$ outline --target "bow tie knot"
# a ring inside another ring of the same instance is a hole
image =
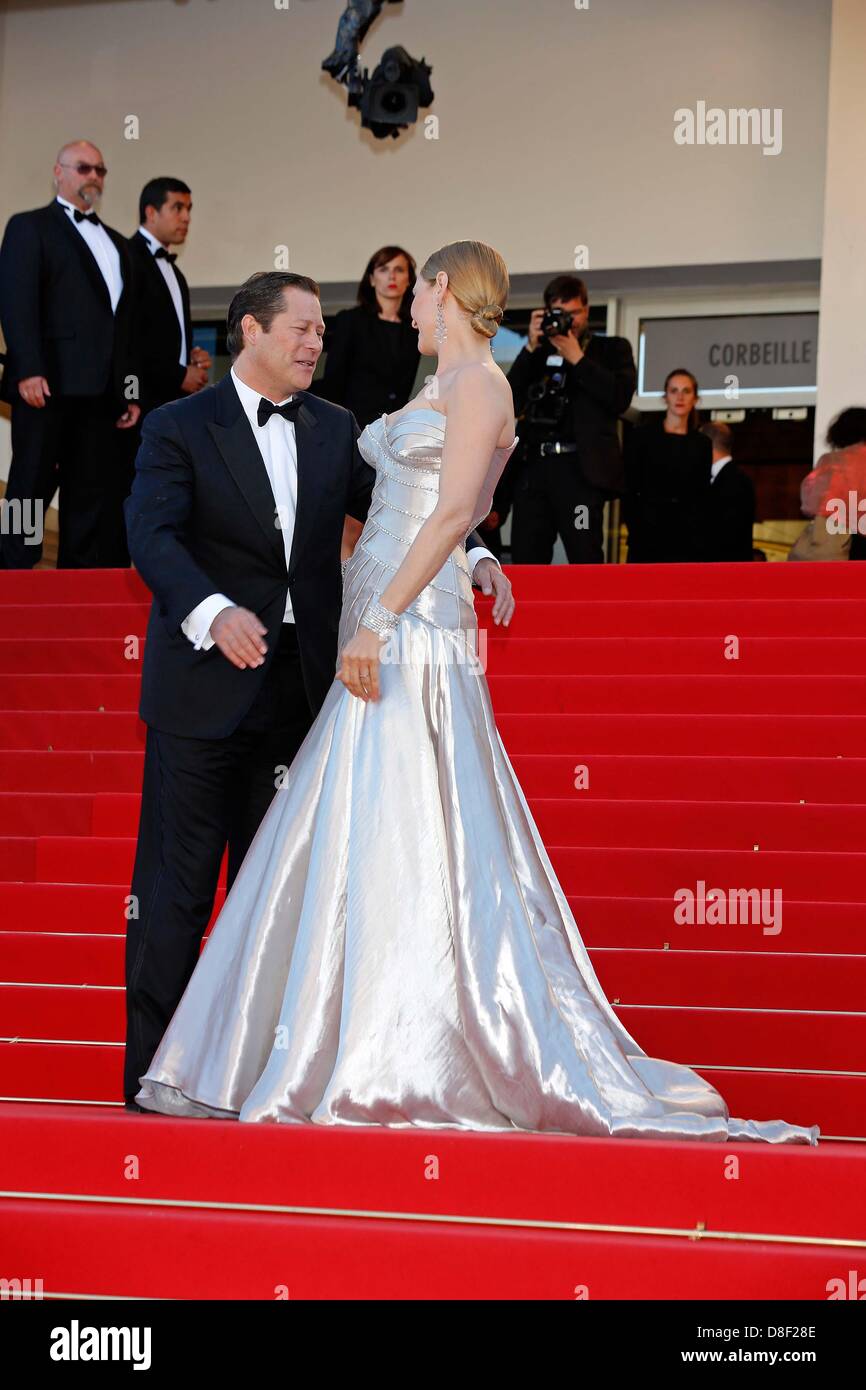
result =
[[[76,223],[86,221],[94,225],[100,225],[99,220],[96,214],[92,212],[84,213],[78,209],[74,209],[74,219]]]
[[[273,414],[278,414],[288,421],[295,421],[302,405],[302,396],[296,394],[282,405],[277,405],[266,398],[261,398],[258,406],[257,421],[259,426],[264,426]]]
[[[166,248],[161,246],[154,253],[154,259],[165,259],[172,265],[176,262],[177,258],[176,254],[169,253]]]

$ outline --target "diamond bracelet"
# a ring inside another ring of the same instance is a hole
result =
[[[375,632],[381,637],[387,639],[396,629],[400,616],[382,606],[375,597],[368,604],[360,624]]]

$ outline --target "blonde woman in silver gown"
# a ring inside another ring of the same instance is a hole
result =
[[[604,995],[496,728],[487,683],[477,655],[477,623],[462,537],[490,510],[493,491],[515,443],[512,393],[490,350],[508,296],[508,270],[496,250],[466,240],[444,247],[427,259],[416,282],[412,313],[422,354],[437,354],[439,369],[420,397],[364,429],[358,447],[377,473],[370,513],[345,572],[337,673],[322,708],[270,806],[135,1099],[143,1108],[168,1114],[285,1123],[563,1132],[578,1135],[817,1144],[819,1128],[731,1118],[719,1092],[687,1066],[647,1056],[621,1023]]]

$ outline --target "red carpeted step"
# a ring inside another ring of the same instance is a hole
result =
[[[721,675],[691,675],[687,681],[680,675],[544,675],[490,675],[488,684],[496,714],[529,713],[537,719],[551,713],[729,715],[779,715],[795,710],[802,715],[850,715],[866,717],[866,677],[853,675],[788,675],[740,675],[733,666]],[[10,707],[25,708],[27,685],[40,677],[23,677],[16,690],[10,689]],[[68,700],[89,698],[89,686],[78,696],[74,683],[92,678],[70,677],[62,688],[69,686]],[[117,699],[128,698],[128,692],[118,687]],[[0,703],[6,703],[2,696],[4,678],[0,678]]]
[[[0,674],[0,709],[11,711],[35,709],[49,711],[98,710],[137,710],[139,699],[139,673],[136,668],[123,675],[97,674],[65,674],[61,680],[56,674]]]
[[[612,1003],[719,1008],[862,1011],[866,995],[866,954],[844,955],[790,953],[783,950],[740,952],[732,946],[722,950],[630,950],[618,948],[592,948],[589,955],[606,996]]]
[[[697,895],[699,883],[724,890],[779,889],[785,898],[810,901],[810,894],[823,901],[855,902],[862,887],[862,857],[853,853],[760,851],[756,853],[710,849],[590,848],[548,845],[553,867],[566,893],[603,894],[615,885],[625,897],[669,897],[673,911],[674,893],[687,888]],[[40,882],[128,884],[135,851],[135,838],[45,836],[37,839],[0,840],[0,879],[22,881],[33,875]]]
[[[497,724],[508,754],[565,753],[579,759],[594,753],[627,755],[668,748],[677,755],[790,756],[792,748],[814,749],[818,735],[815,717],[803,715],[779,715],[547,714],[542,720],[530,714],[498,714]],[[112,713],[0,711],[0,749],[137,751],[144,747],[145,727],[133,712]],[[818,745],[826,757],[866,757],[866,717],[840,716],[825,720]]]
[[[124,602],[150,602],[151,596],[141,576],[131,568],[120,569],[8,571],[0,574],[0,602],[7,604],[55,605],[59,604],[96,606]]]
[[[785,1118],[789,1123],[818,1124],[824,1136],[866,1137],[866,1075],[753,1069],[748,1070],[699,1068],[700,1072],[725,1096],[731,1114],[747,1118]],[[0,1042],[0,1097],[121,1105],[123,1048],[115,1045],[11,1042]]]
[[[698,897],[700,884],[704,882],[707,893],[716,887],[726,892],[755,888],[781,889],[784,901],[858,902],[862,895],[863,857],[857,854],[762,851],[758,853],[687,849],[574,848],[547,846],[553,866],[567,894],[603,895],[615,886],[624,897],[668,897],[673,915],[675,893],[687,888]],[[742,927],[716,926],[721,937]],[[764,937],[763,927],[751,926],[751,930]]]
[[[232,1120],[200,1122],[162,1117],[144,1133],[141,1119],[105,1108],[5,1103],[0,1106],[0,1141],[4,1154],[4,1187],[22,1193],[82,1194],[121,1199],[131,1195],[125,1166],[105,1161],[115,1152],[126,1153],[133,1135],[141,1161],[135,1192],[140,1201],[255,1203],[318,1210],[349,1208],[357,1213],[455,1215],[543,1222],[577,1221],[599,1225],[662,1225],[671,1230],[695,1230],[700,1222],[711,1232],[749,1233],[841,1241],[856,1239],[866,1226],[862,1185],[866,1172],[866,1149],[830,1142],[818,1148],[747,1143],[719,1144],[516,1132],[501,1134],[443,1131],[437,1136],[438,1177],[430,1179],[429,1137],[410,1129],[305,1125],[239,1124]],[[718,1182],[735,1155],[741,1180]],[[94,1188],[93,1156],[101,1158],[98,1187]],[[177,1165],[178,1145],[183,1145],[185,1163]]]
[[[592,896],[572,894],[568,900],[585,945],[639,949],[665,949],[685,951],[735,950],[739,952],[775,950],[805,953],[821,952],[842,955],[862,955],[866,941],[866,911],[861,903],[796,901],[786,897],[783,906],[783,930],[776,937],[768,938],[750,924],[721,926],[707,923],[679,923],[674,921],[674,904],[671,897],[638,897]]]
[[[42,711],[0,711],[0,750],[73,750],[136,751],[144,749],[145,728],[134,711],[97,713]]]
[[[8,1267],[30,1268],[38,1251],[44,1298],[59,1294],[137,1298],[272,1299],[280,1293],[294,1301],[320,1299],[536,1299],[573,1301],[577,1297],[645,1299],[649,1288],[661,1299],[728,1298],[823,1299],[846,1259],[836,1246],[783,1244],[757,1240],[730,1242],[654,1236],[518,1229],[447,1223],[211,1211],[4,1200],[3,1207]]]
[[[866,784],[866,758],[713,756],[665,754],[593,754],[579,762],[567,753],[513,754],[511,762],[527,797],[572,796],[579,784],[581,798],[623,799],[656,797],[663,800],[748,801],[845,803],[862,801]]]
[[[125,932],[128,883],[120,885],[32,882],[0,882],[0,922],[5,931],[33,931],[47,934],[72,933],[106,933],[110,935]],[[219,910],[226,894],[222,886],[217,893],[215,915]],[[49,942],[45,949],[52,949]]]
[[[4,751],[2,759],[2,786],[7,792],[141,792],[144,754],[142,749],[127,752],[39,750],[20,749]]]
[[[862,593],[859,597],[803,598],[792,604],[790,597],[741,599],[728,597],[646,599],[635,597],[603,601],[588,597],[577,600],[521,599],[507,631],[517,637],[572,637],[576,640],[608,636],[614,631],[628,637],[703,637],[723,641],[730,637],[792,637],[815,632],[826,638],[862,637]],[[144,637],[149,614],[148,603],[66,604],[7,603],[0,607],[0,639],[19,638]],[[489,600],[478,605],[479,621],[495,630],[490,614],[492,605]]]
[[[527,594],[537,592],[561,598],[585,597],[605,601],[613,597],[711,598],[721,594],[740,596],[782,594],[787,597],[842,596],[866,598],[866,579],[855,564],[826,562],[818,566],[734,563],[726,564],[596,565],[589,566],[505,565],[505,570],[516,590]],[[9,571],[0,576],[0,601],[11,603],[99,603],[151,597],[138,572],[127,570],[67,570]],[[477,602],[485,601],[477,590]]]
[[[125,602],[82,604],[54,604],[50,602],[42,604],[20,604],[7,601],[0,606],[0,639],[61,639],[98,637],[124,640],[132,636],[144,640],[150,609],[149,602]]]
[[[542,681],[535,675],[490,675],[489,686],[496,714],[527,713],[536,717],[547,713],[730,714],[783,714],[795,709],[802,715],[866,715],[866,675],[800,676],[746,676],[731,668],[726,673],[714,676],[696,675],[684,681],[681,675],[547,675]],[[35,710],[52,711],[111,711],[138,710],[139,674],[132,672],[125,675],[67,675],[60,681],[56,675],[0,675],[0,709],[7,711]]]
[[[624,1025],[647,1054],[699,1067],[740,1067],[856,1071],[855,1061],[866,1055],[866,1013],[731,1009],[619,1005],[616,1009]],[[0,985],[0,1016],[5,1036],[45,1041],[120,1043],[125,1033],[124,991],[120,988]]]
[[[779,950],[743,952],[736,950],[637,950],[590,947],[590,957],[605,994],[613,1003],[716,1007],[860,1010],[866,997],[866,955],[796,954]],[[119,934],[55,933],[48,940],[45,932],[0,930],[0,981],[5,983],[122,986],[124,982],[124,922],[121,917]]]
[[[530,808],[546,843],[688,847],[711,846],[718,849],[752,849],[756,843],[763,849],[828,849],[858,852],[866,843],[866,805],[793,805],[755,801],[714,803],[709,801],[602,799],[579,791],[566,797],[529,797]],[[61,823],[73,818],[63,805],[70,797],[0,794],[0,832],[7,833],[17,825],[21,832],[66,833],[93,833],[97,835],[135,835],[138,829],[140,802],[138,794],[105,794],[77,799],[92,807],[92,826],[83,805],[80,812],[81,830]]]
[[[137,646],[116,638],[57,638],[48,643],[42,640],[17,637],[0,640],[0,673],[9,675],[33,673],[38,674],[89,674],[100,673],[120,675],[140,674],[141,662],[146,644],[142,639]]]
[[[816,721],[815,717],[795,715],[732,715],[546,714],[542,720],[525,714],[497,714],[496,724],[509,754],[538,753],[569,753],[579,762],[592,753],[626,755],[668,751],[673,755],[746,756],[791,756],[792,749],[819,750],[825,757],[866,757],[866,717],[842,716]]]
[[[0,979],[3,983],[123,986],[125,939],[122,933],[124,922],[122,915],[118,927],[120,935],[111,935],[104,933],[48,934],[39,931],[19,932],[5,929],[0,932]]]
[[[863,675],[866,671],[866,639],[818,637],[810,634],[797,637],[751,637],[740,640],[736,664],[725,656],[726,644],[715,638],[698,637],[687,639],[648,637],[541,638],[512,636],[509,630],[490,625],[486,630],[486,651],[479,642],[479,654],[489,675],[613,675],[676,674],[680,676],[729,674],[733,666],[739,675],[814,675],[816,671],[828,674]],[[44,658],[44,647],[40,644],[41,656],[34,655],[21,670],[44,669],[32,663]],[[103,669],[101,655],[95,655],[92,663],[74,669]],[[3,669],[3,646],[0,642],[0,669]]]

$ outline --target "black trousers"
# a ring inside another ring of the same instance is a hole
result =
[[[514,564],[550,564],[557,535],[561,537],[570,564],[603,563],[603,493],[581,480],[576,454],[542,455],[533,451],[515,484],[511,538],[511,557]]]
[[[132,1101],[197,963],[202,937],[212,914],[222,856],[228,846],[228,884],[230,888],[274,795],[280,767],[289,767],[313,722],[302,679],[295,625],[286,622],[260,693],[239,727],[224,740],[177,737],[148,727],[139,833],[132,885],[133,907],[139,914],[127,922],[126,961],[127,1032],[124,1077],[125,1101]]]
[[[11,412],[12,458],[6,492],[7,507],[0,539],[0,569],[34,568],[43,555],[41,525],[55,491],[59,487],[60,503],[58,568],[124,567],[130,564],[122,505],[131,485],[132,469],[124,431],[115,428],[121,411],[111,396],[51,397],[43,408],[31,407],[20,399],[13,402]],[[10,519],[33,512],[41,518],[38,542],[33,544]]]

